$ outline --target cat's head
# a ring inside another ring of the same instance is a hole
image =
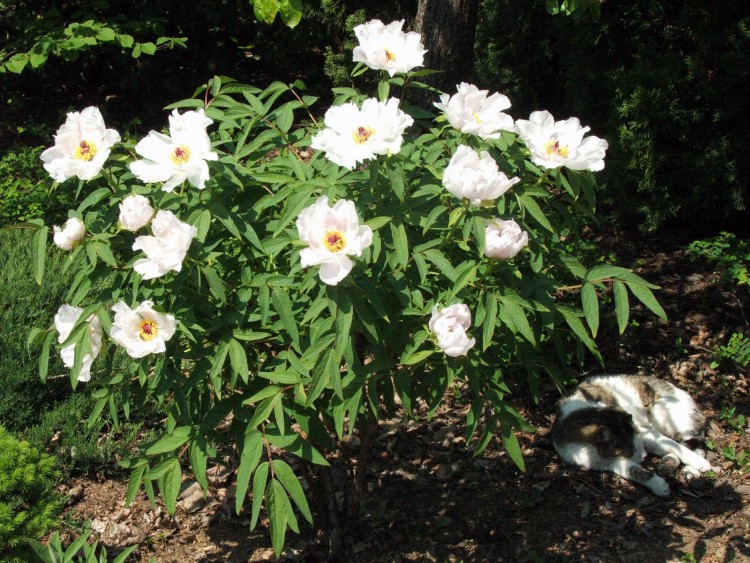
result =
[[[600,456],[607,458],[632,458],[639,448],[640,440],[631,415],[623,410],[615,408],[606,408],[598,410],[592,436],[593,442]]]

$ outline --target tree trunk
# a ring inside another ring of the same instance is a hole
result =
[[[471,80],[473,66],[474,42],[478,14],[479,0],[419,0],[418,4],[415,27],[422,36],[422,40],[428,51],[425,56],[425,68],[444,71],[424,78],[424,82],[445,92],[455,93],[456,85],[463,81]]]

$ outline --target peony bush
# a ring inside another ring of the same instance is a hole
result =
[[[613,304],[620,333],[627,327],[630,295],[664,317],[648,283],[625,268],[599,264],[589,269],[568,252],[568,245],[591,220],[595,205],[592,172],[603,168],[607,144],[573,118],[558,123],[545,111],[514,122],[507,97],[460,83],[454,95],[435,92],[431,109],[410,105],[410,94],[421,87],[423,45],[418,35],[375,20],[355,29],[358,40],[353,78],[372,70],[380,75],[376,98],[350,88],[336,88],[334,106],[322,112],[300,82],[289,85],[276,82],[264,89],[216,76],[190,98],[169,106],[168,134],[154,130],[136,144],[121,143],[94,107],[72,115],[42,159],[54,180],[79,177],[81,200],[63,229],[55,227],[54,241],[79,269],[53,325],[33,329],[28,342],[40,349],[40,376],[46,378],[48,357],[56,345],[69,369],[72,385],[92,379],[99,383],[93,420],[106,408],[116,420],[150,396],[170,405],[162,436],[122,464],[131,469],[128,502],[142,486],[153,500],[157,487],[168,510],[174,511],[183,471],[189,467],[205,490],[207,463],[237,452],[237,511],[251,498],[251,528],[266,510],[273,547],[280,554],[288,529],[299,532],[299,516],[312,523],[311,511],[288,456],[325,468],[340,439],[356,431],[369,432],[380,416],[400,403],[407,414],[435,412],[449,387],[461,382],[470,394],[465,433],[478,455],[496,434],[521,470],[524,464],[513,429],[530,428],[507,399],[513,387],[524,385],[536,397],[545,379],[561,387],[586,352],[601,361],[594,339],[599,327],[601,297]],[[42,284],[49,227],[31,222],[35,277]],[[127,373],[112,372],[114,353],[130,357]]]

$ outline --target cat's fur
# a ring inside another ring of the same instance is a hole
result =
[[[656,495],[668,496],[671,490],[664,478],[642,467],[641,463],[647,452],[660,456],[662,461],[657,472],[676,469],[680,462],[684,465],[683,472],[689,479],[713,468],[706,459],[686,446],[685,442],[699,438],[705,420],[692,398],[687,393],[671,384],[652,376],[630,375],[605,375],[590,377],[577,386],[574,391],[560,402],[557,417],[551,431],[552,442],[557,452],[565,461],[588,469],[612,472],[632,481],[645,485]]]

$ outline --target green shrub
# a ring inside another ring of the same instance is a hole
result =
[[[70,183],[61,185],[55,190],[49,189],[49,178],[46,172],[40,165],[40,155],[44,147],[24,147],[10,150],[0,158],[0,227],[9,225],[35,218],[44,217],[47,222],[56,223],[66,217],[67,209],[74,200],[74,192],[76,184]]]
[[[53,490],[54,485],[59,473],[53,457],[40,452],[27,442],[17,440],[0,425],[0,560],[5,561],[17,562],[27,561],[28,549],[25,544],[26,539],[38,539],[56,525],[58,516],[64,504],[64,497]]]
[[[72,475],[91,473],[102,475],[122,475],[124,471],[117,463],[120,459],[132,455],[137,449],[137,445],[140,441],[154,439],[154,432],[149,427],[149,421],[162,418],[166,412],[149,404],[143,412],[132,413],[133,419],[122,423],[113,424],[108,417],[99,417],[89,422],[88,418],[93,408],[95,401],[89,391],[82,391],[73,395],[42,415],[40,422],[24,433],[24,437],[34,446],[49,450],[54,454],[65,477]]]
[[[694,258],[703,258],[718,268],[723,281],[733,283],[739,286],[747,286],[750,279],[748,275],[748,268],[750,264],[750,241],[738,239],[735,234],[728,232],[721,232],[720,234],[708,239],[693,241],[688,247],[688,253]]]
[[[52,377],[44,384],[40,383],[37,366],[37,360],[29,355],[26,348],[26,336],[29,327],[39,323],[50,323],[58,306],[65,300],[66,287],[72,277],[61,272],[65,257],[55,249],[50,250],[50,255],[56,275],[49,278],[49,282],[42,287],[36,284],[31,274],[29,245],[30,233],[24,230],[0,231],[0,343],[0,422],[13,432],[31,427],[37,423],[42,412],[71,393],[67,372],[56,353],[51,354],[54,360],[50,366],[50,375],[64,374],[64,377],[56,378]]]

